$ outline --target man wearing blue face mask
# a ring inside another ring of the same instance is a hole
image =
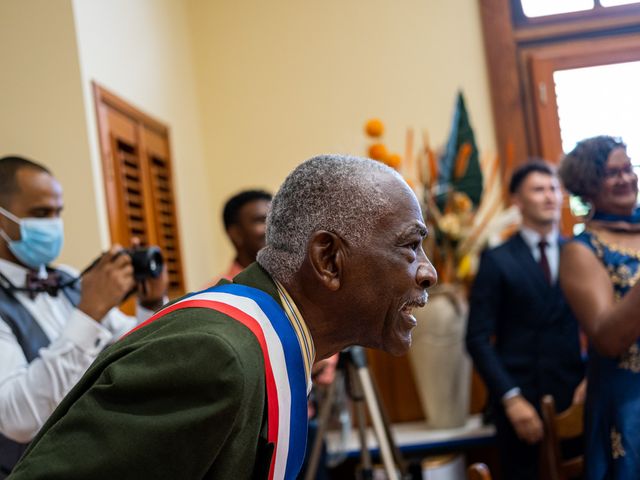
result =
[[[58,257],[63,243],[63,224],[60,216],[63,206],[61,186],[44,166],[20,157],[0,157],[0,480],[6,477],[30,441],[57,405],[102,350],[161,306],[167,286],[166,275],[145,282],[145,288],[140,288],[137,318],[126,316],[115,308],[136,286],[130,256],[121,254],[121,248],[115,245],[77,282],[77,273],[66,267],[51,268],[50,264]]]

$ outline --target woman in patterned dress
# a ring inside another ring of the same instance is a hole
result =
[[[586,224],[586,230],[563,248],[560,269],[560,280],[566,296],[589,340],[588,379],[585,427],[586,480],[620,479],[631,480],[640,478],[640,285],[636,285],[640,274],[640,211],[637,207],[638,181],[623,142],[612,137],[600,136],[581,141],[562,161],[559,172],[566,189],[591,205],[592,216]]]

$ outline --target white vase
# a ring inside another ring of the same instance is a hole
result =
[[[462,286],[453,284],[437,286],[429,292],[429,303],[423,308],[414,312],[418,323],[412,334],[412,344],[409,355],[419,396],[429,427],[439,429],[460,427],[464,425],[469,413],[471,382],[471,362],[466,352],[464,341],[468,310],[468,306]]]

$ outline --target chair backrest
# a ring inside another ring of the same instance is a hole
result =
[[[584,469],[584,460],[582,455],[566,459],[562,458],[561,442],[578,438],[583,434],[584,418],[584,404],[574,404],[562,412],[556,413],[555,403],[552,395],[546,395],[542,398],[541,405],[542,418],[544,426],[544,435],[541,445],[541,457],[540,461],[541,477],[550,480],[566,480],[580,477]]]
[[[490,472],[486,464],[482,463],[475,463],[470,465],[467,470],[468,480],[492,480]]]

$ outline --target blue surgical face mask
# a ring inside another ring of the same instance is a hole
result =
[[[24,218],[20,219],[4,208],[0,207],[1,214],[20,225],[21,240],[11,240],[4,230],[0,230],[0,235],[7,243],[10,250],[21,263],[33,269],[37,269],[52,262],[59,256],[64,241],[63,223],[61,218]]]

